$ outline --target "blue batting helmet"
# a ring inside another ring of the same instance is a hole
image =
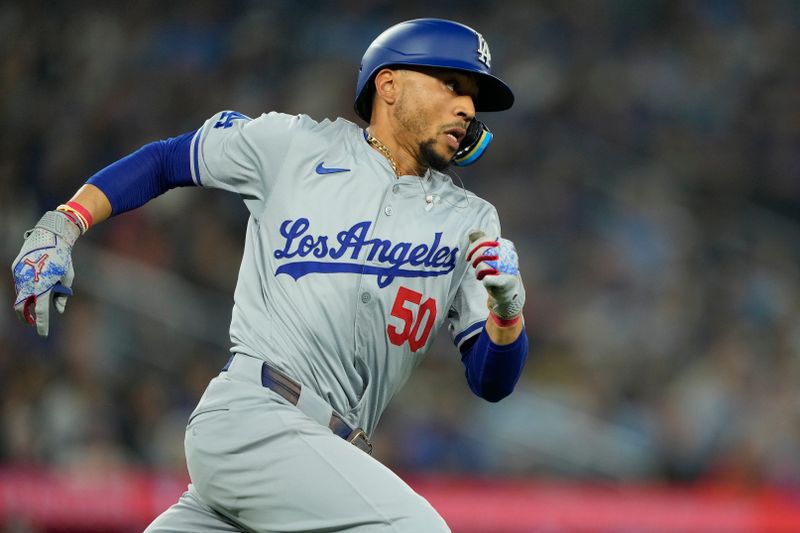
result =
[[[514,97],[510,88],[502,81],[491,74],[491,56],[488,45],[480,33],[465,25],[444,19],[424,18],[403,22],[388,28],[372,42],[362,58],[356,90],[355,112],[368,123],[371,115],[373,90],[372,83],[373,78],[382,68],[402,65],[415,66],[438,67],[474,73],[478,84],[478,95],[474,102],[476,111],[499,111],[508,109],[513,105]]]

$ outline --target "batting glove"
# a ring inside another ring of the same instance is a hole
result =
[[[60,211],[48,211],[39,221],[34,228],[24,233],[25,240],[19,254],[12,264],[12,271],[16,289],[15,310],[19,318],[36,327],[37,333],[45,338],[49,331],[49,317],[51,301],[59,313],[64,313],[67,297],[72,295],[71,288],[74,276],[71,253],[72,248],[77,238],[81,233],[81,229]]]
[[[470,246],[467,258],[475,272],[477,279],[481,280],[489,295],[488,304],[491,312],[504,321],[514,320],[521,314],[525,301],[525,292],[518,266],[518,257],[513,242],[502,238],[494,240],[488,237],[481,231],[475,231],[469,234]]]

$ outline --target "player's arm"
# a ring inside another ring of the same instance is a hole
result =
[[[112,214],[112,207],[109,199],[103,191],[93,184],[87,183],[80,188],[69,201],[84,207],[89,214],[92,220],[92,225],[109,218]]]
[[[490,320],[487,320],[484,328],[487,333],[490,340],[497,345],[506,345],[514,343],[524,331],[523,322],[520,314],[520,319],[509,323],[503,324],[494,319],[497,315],[493,315],[490,309]]]
[[[528,348],[528,339],[524,330],[509,344],[495,344],[484,328],[480,333],[464,342],[460,349],[468,384],[473,393],[487,401],[496,402],[506,397],[512,393],[520,377],[527,358]]]
[[[489,238],[482,232],[475,232],[470,235],[470,247],[467,258],[473,273],[486,289],[488,298],[489,316],[479,334],[464,342],[460,349],[469,386],[475,394],[489,401],[498,401],[512,392],[521,374],[527,357],[528,345],[522,314],[525,298],[525,292],[519,272],[517,256],[513,243],[505,239],[494,240]]]
[[[12,264],[12,270],[16,291],[14,306],[19,318],[36,327],[38,335],[47,336],[49,331],[49,316],[51,304],[63,314],[67,299],[72,293],[71,287],[74,276],[71,251],[78,237],[99,221],[140,206],[171,188],[193,184],[190,167],[189,148],[194,131],[177,137],[148,144],[126,157],[101,170],[76,192],[70,201],[47,213],[26,233],[22,249]]]

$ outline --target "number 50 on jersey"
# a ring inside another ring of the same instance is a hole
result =
[[[427,341],[436,318],[437,308],[435,299],[431,298],[422,301],[423,295],[417,291],[401,286],[399,289],[391,311],[391,316],[398,318],[402,324],[398,327],[391,323],[387,327],[387,334],[391,343],[398,346],[408,341],[411,352],[415,352],[425,345]]]

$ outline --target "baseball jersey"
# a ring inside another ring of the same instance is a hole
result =
[[[316,121],[304,115],[294,116],[272,112],[253,119],[230,110],[213,115],[193,137],[189,156],[195,184],[239,193],[250,213],[242,261],[235,293],[230,332],[233,352],[262,358],[313,390],[354,425],[371,434],[383,410],[423,358],[438,329],[446,324],[456,345],[479,333],[488,315],[485,287],[470,274],[466,260],[469,232],[479,229],[492,236],[501,236],[498,218],[494,206],[457,186],[443,173],[429,170],[424,177],[406,176],[396,177],[387,159],[367,143],[363,129],[344,119]]]

